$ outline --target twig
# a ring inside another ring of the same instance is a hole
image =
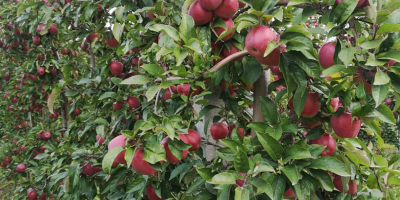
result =
[[[213,67],[203,74],[204,78],[208,73],[217,71],[225,65],[235,59],[238,58],[245,56],[249,54],[247,50],[243,50],[243,51],[238,52],[231,55],[227,57],[218,63]]]
[[[223,147],[213,143],[206,141],[208,142],[206,142],[203,144],[214,146],[219,148],[223,148]]]
[[[232,20],[234,20],[241,14],[248,11],[248,10],[252,7],[248,6],[247,7],[242,9],[238,12],[232,17]]]
[[[382,188],[381,187],[379,182],[379,178],[376,173],[375,168],[373,171],[375,176],[377,180],[377,184],[381,192],[383,192]]]
[[[154,106],[154,112],[157,116],[157,105],[159,97],[161,90],[162,89],[159,89],[156,95],[155,105]]]

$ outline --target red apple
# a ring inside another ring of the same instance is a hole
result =
[[[135,109],[139,107],[140,107],[141,104],[139,100],[136,96],[130,96],[126,101],[126,102],[129,106],[130,109]]]
[[[238,174],[243,176],[243,179],[236,179],[236,183],[238,187],[243,187],[244,184],[246,180],[246,173],[244,172],[238,172]]]
[[[95,38],[99,38],[98,37],[97,33],[94,33],[86,37],[86,42],[90,44],[91,42],[92,44],[92,42]]]
[[[190,89],[190,84],[185,84],[181,85],[178,85],[177,88],[177,93],[182,96],[188,96]]]
[[[225,24],[226,24],[227,28],[226,30],[224,27],[215,27],[214,30],[217,36],[217,37],[221,36],[224,31],[232,29],[234,26],[234,24],[231,18],[227,18],[229,19],[222,19]],[[224,41],[226,41],[233,37],[235,35],[235,31],[233,31],[221,39]]]
[[[42,194],[37,198],[40,200],[46,200],[46,195],[43,191]]]
[[[34,36],[32,40],[34,45],[38,46],[40,44],[41,40],[39,36],[35,36],[35,38]]]
[[[186,143],[191,145],[191,148],[189,148],[189,151],[194,151],[200,148],[201,144],[201,137],[198,132],[192,129],[189,129],[188,132],[188,134],[184,134],[178,133],[180,139]],[[188,142],[185,142],[186,141]]]
[[[247,5],[246,4],[239,1],[239,8],[243,8]]]
[[[163,197],[159,198],[161,197],[158,197],[154,189],[150,183],[146,188],[146,194],[149,200],[163,200]]]
[[[201,5],[198,0],[194,1],[189,8],[188,13],[193,19],[195,23],[196,26],[203,25],[208,23],[212,21],[213,17],[213,12],[205,10]]]
[[[291,197],[295,197],[295,195],[293,189],[290,187],[287,191],[283,193],[284,198],[285,197],[289,197],[287,198]]]
[[[115,76],[117,76],[121,74],[123,70],[123,64],[121,62],[117,61],[113,61],[112,63],[111,61],[109,68],[110,66],[110,69],[111,73]]]
[[[49,33],[53,34],[57,34],[58,33],[57,26],[54,22],[52,25],[48,30]]]
[[[279,79],[282,78],[283,78],[283,73],[280,71],[279,66],[271,66],[270,69],[272,74],[277,75]]]
[[[214,14],[219,17],[223,19],[228,19],[233,17],[237,11],[239,7],[239,2],[236,0],[223,0],[219,7],[213,11]]]
[[[108,46],[111,47],[115,47],[119,45],[119,42],[114,38],[107,38],[109,39],[105,39],[107,40],[105,41]]]
[[[73,110],[74,114],[78,116],[79,115],[80,115],[82,111],[78,108],[77,107],[74,111]]]
[[[335,52],[335,45],[333,42],[329,42],[329,43],[324,44],[321,48],[319,52],[319,57],[318,55],[319,61],[321,65],[324,69],[328,68],[334,65],[335,64],[333,59]]]
[[[386,99],[385,102],[387,105],[391,105],[392,104],[392,100],[390,99]]]
[[[268,42],[273,40],[275,39],[275,35],[269,27],[263,26],[258,26],[254,28],[247,34],[245,41],[245,45],[250,55],[255,56],[263,56],[265,52],[268,45]]]
[[[357,192],[357,185],[358,187],[356,180],[350,180],[348,184],[348,188],[349,186],[347,193],[350,194],[356,194]],[[343,184],[341,176],[336,176],[333,181],[335,188],[337,189],[341,192],[343,192]]]
[[[36,30],[39,35],[40,33],[43,29],[45,26],[45,24],[41,23],[37,26],[37,30]]]
[[[171,98],[172,95],[171,94],[170,90],[168,89],[167,88],[163,96],[164,101],[165,101]]]
[[[63,55],[68,55],[68,51],[69,52],[66,48],[64,48],[59,52]]]
[[[12,161],[13,160],[9,157],[6,157],[4,160],[5,163],[11,163]]]
[[[330,104],[335,112],[337,111],[340,106],[341,108],[341,103],[339,101],[339,97],[335,97],[337,98],[332,98]]]
[[[113,104],[113,108],[115,111],[119,110],[123,108],[123,102],[119,101],[118,101],[114,103]]]
[[[170,163],[177,163],[181,160],[186,158],[188,153],[188,150],[183,150],[182,154],[182,158],[180,159],[176,158],[172,153],[169,148],[168,143],[167,144],[168,137],[166,137],[161,141],[161,145],[165,146],[164,147],[165,152],[167,161]],[[187,143],[187,141],[185,141],[183,142]]]
[[[356,137],[360,130],[361,126],[361,120],[357,117],[356,116],[352,122],[352,117],[351,113],[345,112],[342,115],[338,116],[332,116],[331,121],[331,126],[337,136],[344,138],[351,138]]]
[[[37,199],[37,195],[36,190],[34,190],[30,188],[27,193],[27,198],[32,200],[36,200]]]
[[[40,75],[44,75],[45,73],[45,68],[43,67],[39,67],[38,71],[37,69],[37,74]]]
[[[47,140],[51,139],[51,133],[49,131],[45,131],[41,133],[42,135],[42,139]]]
[[[15,169],[16,172],[25,172],[26,168],[26,166],[25,165],[21,163],[20,165],[19,163]]]
[[[155,172],[156,174],[156,170],[152,168],[148,162],[144,160],[143,159],[144,155],[145,155],[140,146],[136,149],[136,150],[134,154],[133,159],[131,163],[132,168],[139,174],[146,175],[154,175]]]
[[[99,167],[95,166],[93,166],[93,164],[89,162],[89,163],[86,164],[82,169],[82,174],[87,176],[91,176],[101,171],[101,169]]]
[[[126,137],[123,135],[119,135],[110,141],[108,145],[108,149],[109,151],[114,148],[118,146],[120,146],[125,147],[126,143]],[[124,157],[126,152],[126,150],[124,150],[118,154],[113,163],[113,166],[118,166],[118,164],[126,164],[126,161]]]
[[[8,74],[4,74],[3,76],[6,82],[7,80],[7,83],[10,79],[10,76]]]
[[[320,156],[329,156],[333,154],[335,152],[336,148],[336,143],[333,137],[329,134],[325,133],[320,138],[312,140],[309,141],[309,144],[315,144],[327,147],[321,152]]]
[[[222,1],[223,0],[198,0],[200,4],[205,10],[212,11],[216,9],[221,5]]]
[[[215,140],[224,139],[228,136],[229,132],[228,127],[225,123],[215,123],[217,124],[212,124],[210,128],[210,133],[213,139]]]
[[[100,143],[99,144],[99,146],[103,144],[105,142],[105,138],[104,138],[99,135],[97,135],[96,138],[96,142]]]
[[[227,57],[231,55],[240,51],[235,45],[231,44],[230,48],[230,52],[227,48],[224,48],[222,53],[223,55],[223,57]],[[241,57],[237,58],[234,60],[232,61],[238,61],[238,62],[242,61],[244,57]]]
[[[321,106],[321,104],[319,101],[319,94],[317,93],[311,93],[311,92],[307,94],[307,98],[305,104],[301,113],[301,116],[307,118],[311,118],[315,116],[318,112]],[[293,103],[293,99],[291,98],[288,103],[288,104],[292,109],[294,108]]]

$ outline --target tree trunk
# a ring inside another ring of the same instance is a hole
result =
[[[270,82],[270,70],[264,70],[260,75],[260,76],[253,86],[254,91],[253,96],[254,100],[253,105],[253,122],[264,122],[265,120],[262,114],[261,110],[260,101],[260,97],[265,96],[267,96],[268,92],[268,86]],[[256,135],[253,129],[251,132],[251,136],[253,137]]]

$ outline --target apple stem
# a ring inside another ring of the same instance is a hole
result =
[[[222,60],[213,67],[203,74],[204,78],[208,73],[212,72],[216,72],[217,71],[225,65],[230,62],[238,58],[245,56],[249,54],[247,50],[243,50],[243,51],[238,52],[231,55]]]

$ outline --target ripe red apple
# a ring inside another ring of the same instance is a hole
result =
[[[130,109],[135,109],[139,107],[140,107],[141,104],[139,100],[136,96],[130,96],[126,101],[126,102],[129,106]]]
[[[239,7],[239,2],[236,0],[223,0],[219,7],[213,11],[214,14],[219,17],[223,19],[225,19],[232,18],[235,14],[237,11]]]
[[[223,55],[223,57],[227,57],[231,55],[240,51],[235,45],[231,44],[230,48],[230,52],[227,48],[224,48],[222,53]],[[238,62],[242,61],[244,57],[241,57],[237,58],[234,60],[232,61],[238,61]]]
[[[329,156],[333,154],[335,152],[336,148],[336,143],[333,137],[329,134],[325,133],[320,138],[312,140],[309,141],[309,144],[315,144],[327,147],[321,152],[320,156]]]
[[[268,42],[273,40],[275,39],[275,35],[269,27],[263,26],[258,26],[254,28],[247,34],[245,41],[245,45],[250,55],[255,56],[263,56],[265,52],[268,45]]]
[[[57,34],[58,33],[57,26],[54,22],[52,25],[48,30],[49,33],[53,34]]]
[[[360,8],[365,7],[364,5],[365,1],[366,0],[355,0],[358,1],[356,8]],[[336,3],[339,4],[343,1],[345,0],[336,0]]]
[[[126,143],[126,137],[123,135],[119,135],[110,141],[108,145],[108,149],[109,151],[114,148],[118,146],[120,146],[125,147]],[[122,152],[118,154],[113,163],[113,166],[118,166],[118,164],[126,164],[126,161],[124,157],[126,152],[126,150],[123,150]]]
[[[183,150],[182,154],[182,158],[180,159],[176,158],[172,153],[169,148],[168,143],[167,144],[168,137],[166,137],[161,141],[161,145],[165,146],[164,147],[165,152],[167,161],[170,163],[177,163],[181,160],[186,158],[188,153],[188,150]],[[185,141],[183,142],[187,143],[187,141]]]
[[[238,128],[237,130],[241,137],[244,138],[245,137],[244,130],[243,128]]]
[[[205,10],[212,11],[216,9],[221,5],[222,1],[223,0],[198,0],[200,4]]]
[[[387,105],[391,105],[392,104],[392,100],[390,99],[386,99],[385,102]]]
[[[11,98],[11,103],[17,103],[18,101],[18,100],[15,96],[12,100]]]
[[[97,33],[92,33],[94,34],[90,34],[90,35],[86,37],[86,42],[90,44],[91,42],[92,44],[92,42],[95,38],[99,38],[98,37]]]
[[[99,144],[99,146],[103,144],[105,142],[105,138],[104,138],[99,135],[97,135],[96,138],[96,142],[100,143]]]
[[[215,123],[217,124],[212,124],[210,128],[210,133],[212,137],[214,140],[225,139],[229,133],[228,127],[227,124],[223,123]]]
[[[293,189],[290,187],[287,191],[283,193],[283,196],[286,197],[295,197],[295,195]]]
[[[113,108],[115,111],[119,110],[123,108],[123,102],[119,101],[118,101],[114,103],[113,104]]]
[[[238,174],[243,176],[243,179],[236,179],[236,183],[238,187],[243,187],[244,184],[246,180],[246,175],[248,175],[244,172],[238,172]]]
[[[161,197],[161,198],[157,196],[157,195],[154,189],[150,183],[146,188],[146,194],[149,200],[162,200],[165,198]]]
[[[332,116],[331,121],[331,126],[337,136],[344,138],[351,138],[356,137],[360,130],[361,126],[361,120],[357,117],[356,116],[352,122],[352,117],[351,113],[345,112],[342,115],[338,116]]]
[[[51,133],[49,131],[45,131],[41,133],[42,137],[42,139],[47,140],[51,139]]]
[[[156,170],[152,168],[148,162],[144,160],[143,159],[144,155],[145,155],[140,146],[136,149],[136,150],[133,157],[131,165],[134,170],[139,174],[146,175],[154,175],[155,172],[156,174]]]
[[[279,66],[271,66],[270,69],[272,74],[277,75],[279,79],[282,78],[283,78],[283,73],[280,71]]]
[[[394,65],[394,64],[398,62],[394,60],[389,60],[388,62],[383,65],[386,66],[390,67]],[[367,0],[367,2],[368,2],[368,1]]]
[[[222,19],[225,24],[226,24],[227,28],[226,30],[224,27],[215,27],[214,30],[218,38],[224,31],[226,31],[232,29],[234,26],[234,24],[231,18],[227,18],[229,19]],[[235,31],[233,31],[221,39],[224,41],[226,41],[233,37],[235,33]],[[210,1],[212,0],[208,0]]]
[[[109,39],[105,39],[107,40],[105,41],[108,46],[111,47],[115,47],[119,45],[119,42],[114,38],[107,38]]]
[[[348,184],[349,189],[348,189],[347,193],[350,194],[356,194],[357,192],[357,185],[358,187],[356,180],[350,180]],[[341,176],[336,176],[333,181],[335,188],[339,190],[341,192],[343,192],[343,184]]]
[[[44,75],[45,73],[45,68],[43,67],[39,67],[38,71],[37,69],[37,74],[40,75]]]
[[[45,26],[45,24],[41,23],[37,26],[37,30],[36,30],[39,35],[40,33],[43,29]]]
[[[46,200],[46,195],[43,191],[42,194],[37,198],[40,200]]]
[[[11,163],[12,161],[13,160],[9,157],[6,157],[4,160],[5,163]]]
[[[335,97],[337,98],[332,98],[330,104],[335,112],[339,109],[338,108],[342,106],[340,102],[339,101],[339,97]]]
[[[178,85],[177,88],[177,93],[182,96],[188,96],[190,89],[190,84],[185,84],[181,85]]]
[[[87,176],[91,176],[101,171],[101,169],[99,167],[95,166],[93,166],[93,164],[89,162],[90,163],[88,163],[84,166],[83,166],[82,170],[82,174]]]
[[[193,19],[195,23],[196,26],[203,25],[208,23],[212,21],[213,17],[213,12],[205,10],[201,5],[198,0],[197,0],[191,4],[188,11],[188,15],[190,15]]]
[[[178,133],[180,139],[186,143],[191,145],[191,148],[189,148],[189,151],[194,151],[200,148],[201,144],[201,137],[198,132],[192,129],[189,129],[188,132],[188,134],[184,134]],[[185,142],[186,141],[188,142]]]
[[[78,116],[79,115],[80,115],[82,111],[78,108],[77,107],[74,111],[73,110],[74,114]]]
[[[30,189],[29,189],[27,193],[27,198],[32,200],[36,200],[37,199],[37,195],[36,190]]]
[[[6,82],[7,80],[7,83],[10,79],[10,76],[8,74],[4,74],[3,76]]]
[[[109,68],[110,66],[110,69],[111,73],[115,76],[117,76],[121,74],[123,70],[123,64],[121,62],[117,61],[113,61],[112,63],[111,61]]]
[[[301,113],[301,116],[307,118],[311,118],[315,116],[318,112],[321,106],[321,104],[319,101],[319,94],[317,93],[311,93],[311,92],[307,94],[307,97],[306,102],[303,109]],[[292,109],[294,108],[293,103],[293,98],[292,96],[289,100],[288,104]]]
[[[69,51],[65,48],[64,48],[59,52],[63,55],[68,55]]]
[[[171,94],[170,90],[168,89],[167,88],[163,96],[164,101],[165,101],[171,98],[172,95]]]
[[[321,48],[319,52],[319,57],[318,55],[319,61],[321,65],[324,69],[328,68],[334,65],[334,61],[333,59],[335,51],[335,45],[333,42],[329,42],[329,43],[324,44]]]
[[[34,36],[32,40],[34,45],[38,46],[40,44],[41,40],[39,36],[35,36],[35,38]]]
[[[25,172],[26,168],[26,166],[25,165],[21,163],[20,165],[19,163],[15,169],[16,172]]]
[[[47,149],[43,146],[40,146],[39,149],[43,152]]]
[[[255,56],[256,60],[262,64],[270,66],[277,65],[279,65],[280,52],[278,48],[272,50],[272,52],[266,56]]]

